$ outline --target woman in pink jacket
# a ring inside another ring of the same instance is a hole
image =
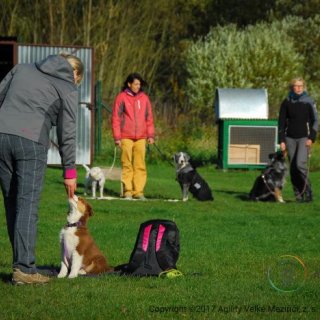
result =
[[[115,144],[121,148],[122,177],[123,191],[125,199],[131,200],[132,198],[145,200],[144,193],[144,189],[147,177],[145,159],[146,141],[150,144],[154,144],[154,127],[152,111],[152,107],[148,96],[143,91],[143,87],[146,83],[138,73],[133,73],[129,75],[124,83],[123,90],[117,96],[114,103],[112,117],[112,127]]]

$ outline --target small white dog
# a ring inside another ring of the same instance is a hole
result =
[[[86,174],[84,186],[84,195],[87,195],[88,190],[89,186],[91,186],[92,196],[94,198],[96,198],[96,193],[97,185],[99,185],[100,197],[101,199],[105,197],[103,195],[105,180],[105,176],[101,168],[97,167],[94,167],[90,169],[87,165],[83,164],[83,166],[86,170]]]

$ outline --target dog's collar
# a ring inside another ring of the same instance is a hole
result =
[[[182,167],[182,168],[177,170],[178,175],[180,173],[187,173],[192,171],[195,169],[190,165],[186,165],[188,166]]]
[[[74,227],[78,227],[82,225],[83,224],[79,221],[75,223],[67,223],[65,226],[65,228]]]

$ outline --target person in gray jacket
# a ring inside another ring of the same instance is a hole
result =
[[[0,183],[3,195],[7,224],[7,228],[13,252],[13,274],[12,283],[17,284],[47,283],[49,278],[38,273],[35,262],[35,250],[38,214],[38,206],[47,163],[47,154],[49,146],[49,133],[52,126],[56,126],[60,154],[63,168],[64,184],[69,198],[73,197],[76,187],[76,168],[75,164],[76,148],[76,116],[78,105],[78,91],[76,85],[81,82],[83,75],[83,65],[80,59],[72,55],[63,53],[59,55],[51,55],[42,61],[31,64],[17,64],[0,83]]]
[[[279,122],[278,127],[280,147],[282,151],[287,150],[290,163],[290,174],[295,196],[298,202],[309,202],[313,200],[313,196],[311,186],[308,175],[308,157],[310,157],[310,150],[312,145],[316,139],[318,128],[318,115],[315,102],[306,92],[306,85],[303,78],[295,78],[291,81],[289,96],[282,102],[279,115]]]

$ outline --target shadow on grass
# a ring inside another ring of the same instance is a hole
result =
[[[250,199],[248,193],[239,192],[226,190],[215,190],[215,192],[223,193],[227,194],[232,195],[236,198],[237,198],[243,201],[255,203],[253,202],[269,202],[276,203],[276,201],[268,200],[263,200],[255,201]],[[285,198],[285,203],[297,203],[296,201],[291,199],[287,200]]]
[[[252,201],[249,198],[248,193],[232,191],[230,190],[214,190],[215,193],[222,193],[235,196],[237,198],[243,201]]]
[[[11,283],[12,278],[12,274],[10,273],[11,274],[5,273],[0,273],[0,278],[2,282],[7,283]]]
[[[110,189],[104,188],[104,196],[120,197],[120,193]],[[77,188],[76,195],[80,197],[85,197],[84,192],[81,190],[84,189],[83,184],[79,183],[78,185],[77,183]],[[91,188],[89,191],[89,196],[91,196]],[[99,190],[98,189],[97,194],[99,194]]]
[[[149,194],[148,194],[147,198],[149,199],[158,200],[162,200],[166,201],[169,200],[173,200],[173,199],[175,197],[169,197],[166,195],[159,194],[155,193],[151,193]],[[181,200],[182,197],[178,197],[177,199],[174,199],[175,200]]]
[[[120,197],[120,193],[110,189],[104,188],[105,193],[109,196],[118,197]]]
[[[48,266],[38,266],[37,269],[40,274],[51,277],[57,277],[58,274],[60,270],[60,267],[52,265]]]

